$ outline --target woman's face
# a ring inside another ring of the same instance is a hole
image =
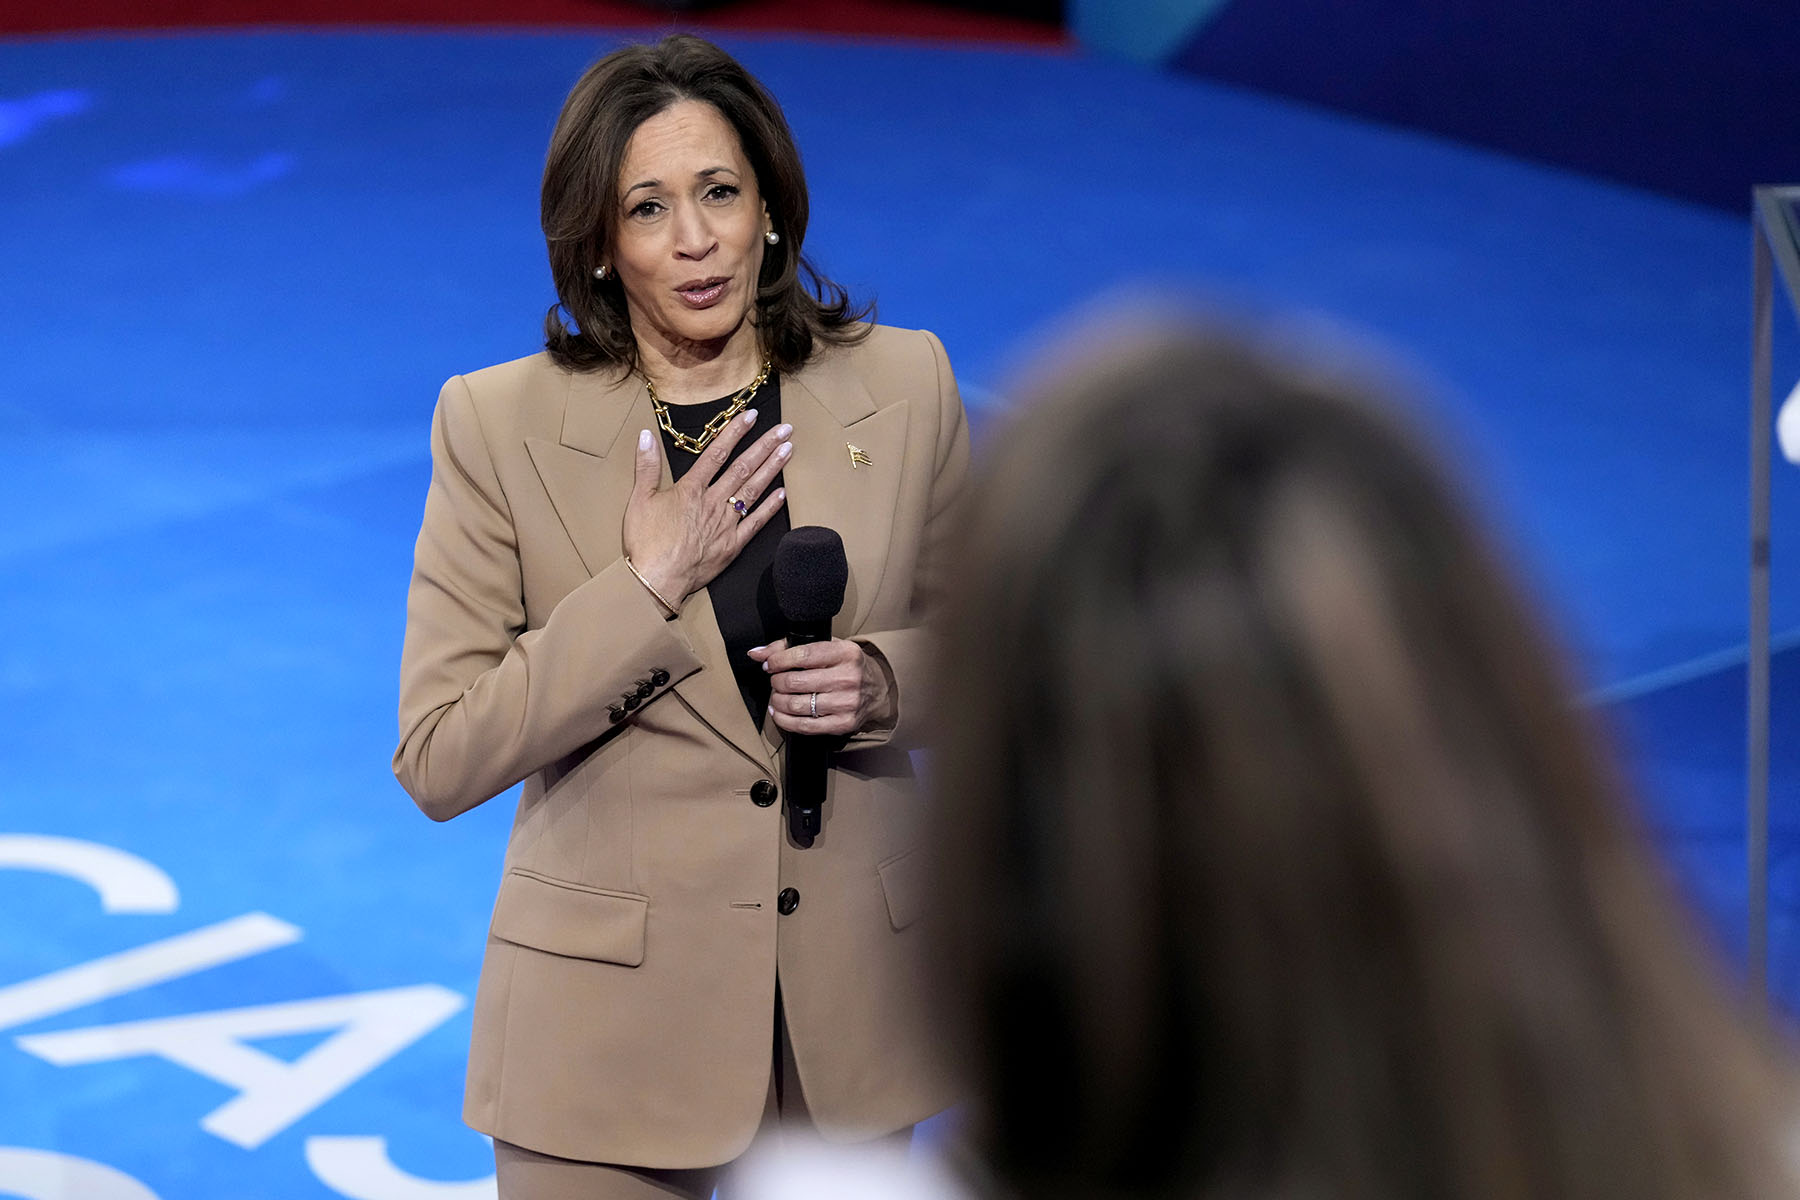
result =
[[[641,347],[668,361],[716,357],[736,339],[754,341],[753,308],[769,220],[756,180],[734,129],[712,104],[684,99],[645,121],[631,136],[621,165],[618,225],[613,248],[614,267],[626,297],[633,332]]]

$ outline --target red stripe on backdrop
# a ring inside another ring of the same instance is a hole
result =
[[[675,25],[724,31],[798,32],[849,35],[895,36],[1058,45],[1066,43],[1065,31],[1053,25],[908,0],[745,0],[687,13],[674,13],[651,5],[609,0],[71,0],[63,4],[0,0],[0,34],[84,31],[329,25],[388,25],[659,28]]]

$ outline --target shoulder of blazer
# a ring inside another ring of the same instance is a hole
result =
[[[483,426],[492,435],[516,442],[531,437],[559,440],[571,396],[576,390],[606,392],[623,386],[629,377],[606,371],[574,372],[558,366],[545,352],[481,368],[459,377]]]
[[[558,439],[572,392],[605,393],[632,386],[629,375],[619,376],[610,371],[573,372],[559,366],[544,352],[540,352],[466,373],[459,377],[482,424],[492,434],[507,432]],[[947,392],[939,373],[944,360],[940,341],[930,332],[871,324],[868,335],[855,343],[823,346],[796,374],[800,381],[831,393],[833,381],[847,375],[857,380],[877,410],[919,400],[923,391]]]
[[[945,390],[939,377],[940,342],[931,332],[870,324],[867,337],[846,345],[828,345],[817,351],[802,370],[810,380],[842,372],[852,373],[863,385],[878,410],[895,404],[919,401],[923,389]]]
[[[481,368],[461,375],[473,393],[492,395],[566,388],[571,373],[556,365],[545,352],[541,352]]]

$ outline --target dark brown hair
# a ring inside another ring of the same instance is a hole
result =
[[[945,634],[958,717],[937,761],[943,803],[952,988],[980,1093],[984,1150],[1003,1183],[1030,1197],[1217,1196],[1525,1200],[1538,1197],[1735,1198],[1789,1194],[1796,1095],[1783,1060],[1728,994],[1686,930],[1527,601],[1427,458],[1389,417],[1341,383],[1313,378],[1191,329],[1148,339],[1072,369],[997,437],[961,548],[962,579]]]
[[[712,104],[735,129],[781,240],[764,251],[754,314],[762,349],[779,370],[793,370],[809,359],[818,341],[845,343],[865,336],[872,306],[853,306],[844,289],[819,273],[802,253],[810,209],[801,157],[779,104],[739,63],[719,47],[692,35],[673,35],[653,45],[630,45],[593,63],[569,93],[552,136],[543,178],[540,215],[559,303],[546,316],[546,349],[558,364],[571,370],[636,366],[637,353],[625,296],[616,276],[599,282],[591,272],[605,260],[619,216],[619,172],[631,135],[645,121],[684,99]]]

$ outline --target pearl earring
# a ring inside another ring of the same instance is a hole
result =
[[[598,280],[604,281],[607,277],[609,273],[609,268],[603,264],[594,268],[592,274]]]
[[[778,244],[780,240],[780,235],[772,230],[768,230],[764,235],[766,243],[772,246]]]

